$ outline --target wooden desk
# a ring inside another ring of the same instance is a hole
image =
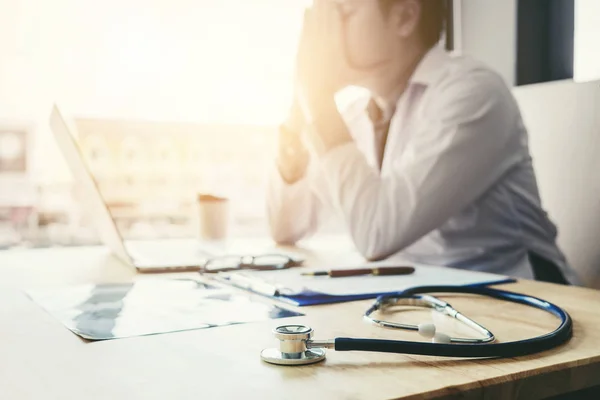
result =
[[[600,292],[584,289],[529,282],[509,285],[510,289],[542,297],[563,306],[570,312],[575,322],[574,337],[566,346],[545,353],[521,358],[496,360],[458,360],[387,354],[330,351],[326,362],[306,367],[278,367],[261,362],[259,355],[261,349],[277,345],[269,332],[282,320],[127,339],[90,343],[82,341],[25,296],[21,289],[90,283],[154,279],[158,277],[136,277],[132,270],[116,261],[102,247],[0,252],[0,399],[12,400],[31,399],[222,399],[245,398],[268,399],[380,399],[423,398],[500,399],[511,398],[536,399],[600,385]],[[452,299],[453,305],[487,326],[504,341],[540,334],[556,326],[556,321],[542,313],[519,305],[505,304],[501,307],[484,298],[477,301],[461,297]],[[377,328],[364,323],[360,317],[369,301],[303,308],[307,316],[284,320],[311,325],[322,340],[339,336],[401,338],[416,338],[412,335]],[[324,253],[306,253],[315,260],[321,258]]]

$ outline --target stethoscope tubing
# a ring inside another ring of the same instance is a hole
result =
[[[560,326],[552,332],[533,338],[513,342],[486,344],[450,344],[417,342],[394,340],[372,339],[338,338],[334,339],[334,350],[339,351],[361,351],[420,355],[465,358],[475,358],[518,357],[541,352],[554,348],[567,342],[572,336],[572,320],[569,314],[561,308],[544,300],[531,296],[480,286],[423,286],[409,289],[397,295],[383,296],[377,300],[382,300],[386,297],[399,297],[425,293],[455,293],[481,295],[533,307],[551,313],[562,321]]]

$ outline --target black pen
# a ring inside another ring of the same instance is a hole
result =
[[[404,266],[398,266],[396,267],[393,266],[389,267],[379,267],[351,269],[338,269],[318,271],[308,271],[301,274],[305,276],[328,276],[333,278],[338,277],[348,277],[364,275],[384,276],[401,275],[408,275],[414,273],[415,269],[414,267]]]

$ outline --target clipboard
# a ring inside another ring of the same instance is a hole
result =
[[[220,275],[215,278],[225,284],[289,304],[298,307],[347,302],[372,299],[382,295],[391,295],[416,286],[444,285],[469,286],[484,286],[513,283],[517,279],[505,276],[475,271],[461,270],[446,267],[416,266],[414,275],[408,276],[360,276],[344,278],[314,277],[304,277],[299,270],[259,272],[239,272]]]

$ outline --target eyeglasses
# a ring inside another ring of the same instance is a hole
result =
[[[248,256],[226,256],[213,258],[207,261],[201,268],[200,273],[214,273],[241,270],[260,270],[264,271],[285,269],[295,267],[302,265],[302,260],[294,259],[289,256],[280,254],[264,254],[266,255]]]

